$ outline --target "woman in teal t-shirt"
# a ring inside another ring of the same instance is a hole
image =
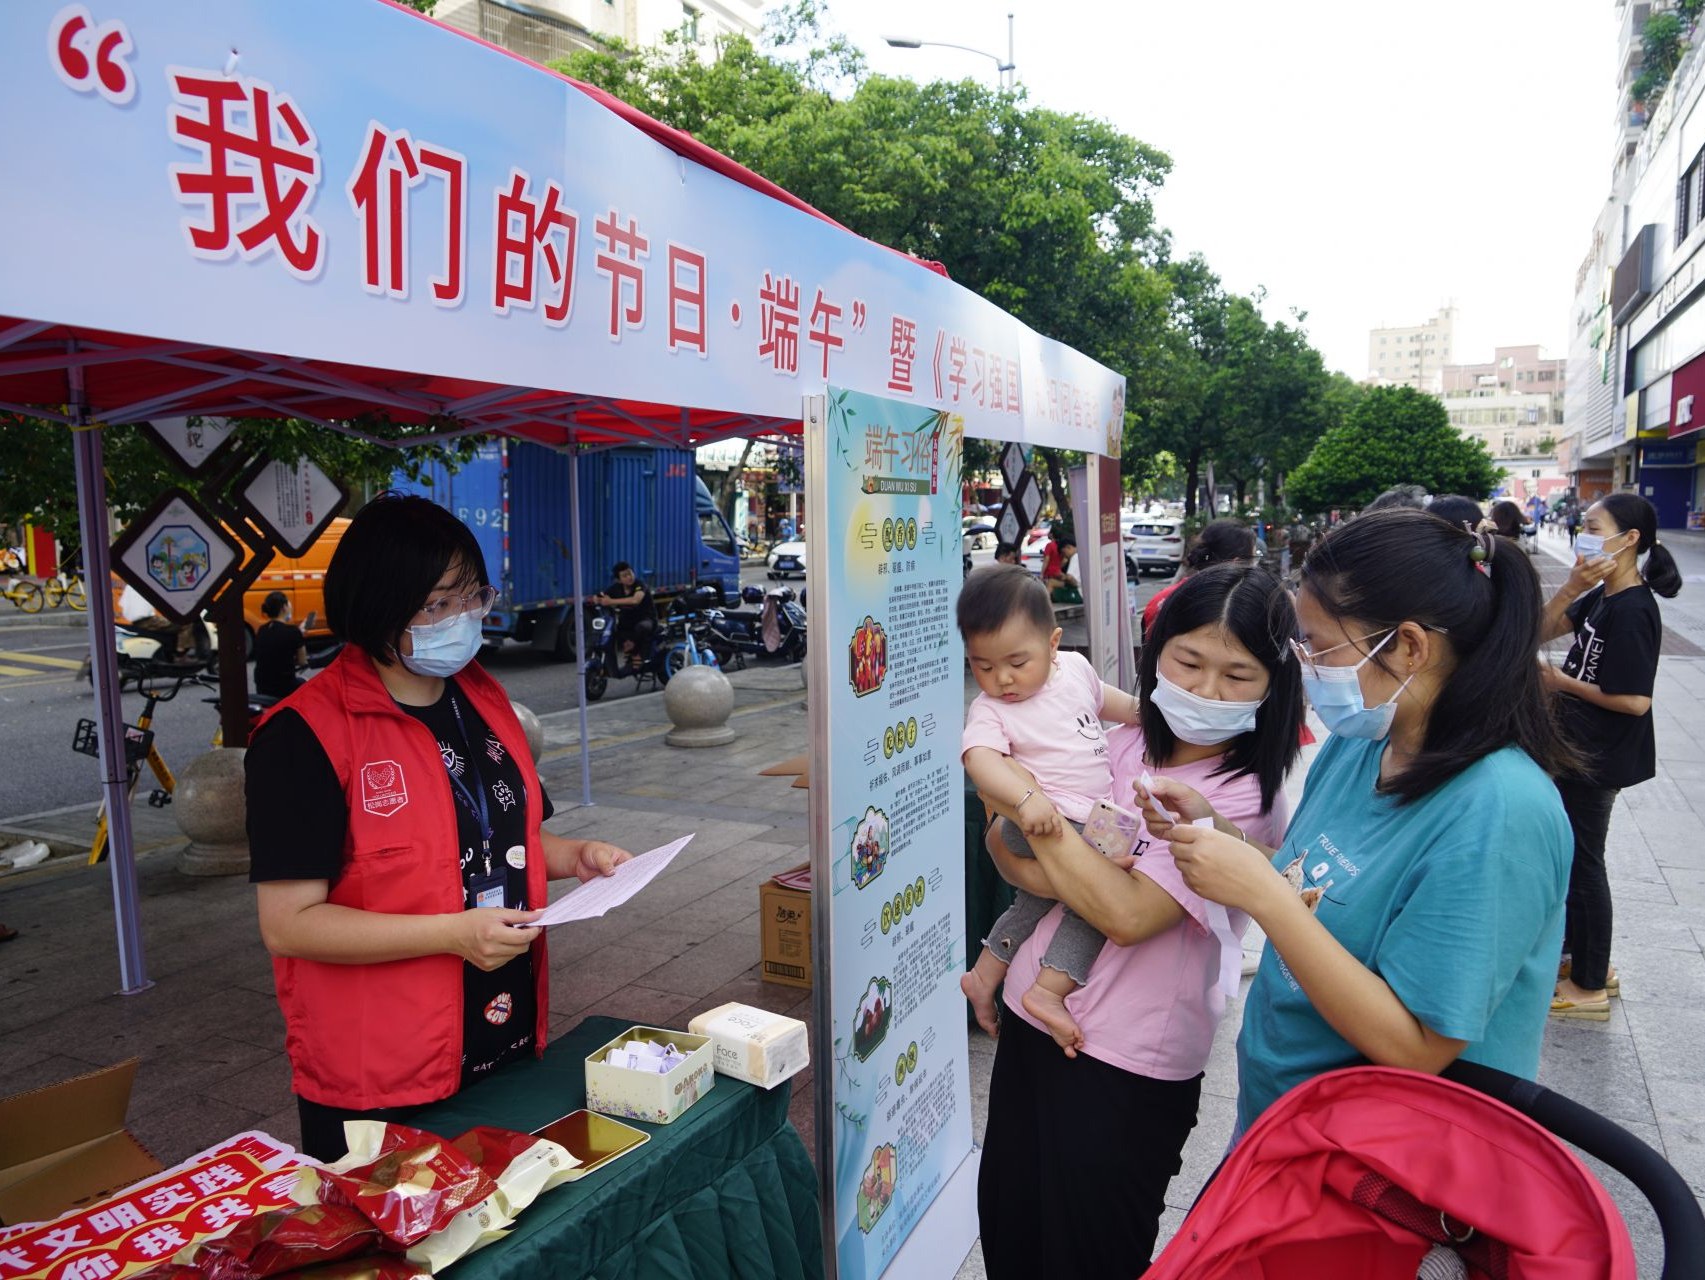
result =
[[[1459,1056],[1532,1078],[1554,985],[1572,843],[1568,822],[1549,775],[1573,760],[1548,714],[1537,659],[1541,605],[1539,579],[1524,554],[1420,511],[1386,510],[1359,517],[1326,536],[1305,561],[1296,605],[1300,634],[1293,644],[1309,699],[1332,735],[1311,766],[1301,802],[1279,851],[1250,842],[1190,789],[1157,778],[1153,795],[1184,820],[1163,833],[1149,805],[1150,833],[1171,840],[1175,859],[1192,891],[1253,916],[1271,941],[1249,993],[1239,1045],[1238,1133],[1288,1089],[1325,1071],[1368,1062],[1438,1073]],[[1186,824],[1211,815],[1214,830]]]

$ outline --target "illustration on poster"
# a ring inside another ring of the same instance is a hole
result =
[[[887,815],[880,809],[870,806],[855,830],[851,848],[852,879],[855,886],[861,890],[878,877],[886,865],[890,844],[890,823]]]
[[[872,976],[856,1010],[852,1041],[852,1052],[861,1061],[867,1061],[884,1040],[892,1023],[894,1002],[892,984],[888,978]]]
[[[851,684],[857,696],[863,697],[880,689],[887,671],[887,637],[885,629],[867,614],[853,635],[849,650]]]
[[[150,539],[147,548],[149,574],[164,590],[175,592],[193,589],[207,570],[210,554],[207,542],[188,526],[170,525],[162,528]]]
[[[897,1180],[897,1154],[895,1144],[889,1143],[879,1147],[874,1151],[861,1181],[857,1197],[858,1223],[861,1232],[868,1234],[885,1211],[893,1197]]]

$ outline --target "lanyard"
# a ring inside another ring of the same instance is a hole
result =
[[[461,715],[457,697],[451,693],[451,704],[463,742],[465,754],[464,759],[473,776],[474,786],[472,793],[451,768],[449,761],[445,761],[446,771],[455,793],[479,825],[483,846],[485,874],[491,874],[491,840],[493,835],[483,783]]]

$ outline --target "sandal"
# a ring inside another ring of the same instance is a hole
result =
[[[1568,1020],[1608,1021],[1610,1017],[1609,998],[1594,1002],[1576,1003],[1554,995],[1549,1012],[1550,1017]]]
[[[1610,997],[1620,997],[1620,984],[1619,975],[1613,967],[1608,969],[1607,974],[1605,989]],[[1557,975],[1559,981],[1571,977],[1572,962],[1569,958],[1565,958],[1560,961]]]

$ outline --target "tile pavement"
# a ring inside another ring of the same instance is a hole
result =
[[[251,890],[239,879],[192,880],[175,873],[169,831],[139,861],[151,990],[129,999],[111,994],[117,970],[105,868],[85,869],[68,860],[0,879],[0,915],[24,935],[0,949],[0,1085],[8,1092],[43,1085],[135,1054],[144,1059],[131,1112],[133,1128],[167,1162],[244,1127],[259,1126],[289,1140],[297,1130],[269,965],[255,933]],[[803,695],[794,671],[762,669],[736,675],[738,741],[726,749],[689,753],[665,746],[661,699],[633,699],[592,709],[594,807],[578,808],[579,752],[573,715],[547,716],[543,775],[560,809],[550,829],[647,848],[694,830],[698,837],[670,871],[613,916],[558,931],[552,939],[554,1031],[599,1013],[680,1025],[695,1011],[735,999],[805,1017],[810,993],[760,982],[757,973],[757,885],[806,857],[806,792],[756,771],[806,747]],[[1541,1080],[1613,1118],[1661,1150],[1705,1199],[1705,859],[1705,658],[1664,657],[1657,694],[1660,776],[1619,798],[1608,851],[1618,912],[1615,957],[1625,989],[1608,1024],[1555,1024],[1547,1029]],[[1208,1068],[1199,1120],[1170,1191],[1162,1239],[1174,1231],[1229,1138],[1236,1084],[1232,1048],[1242,1004],[1233,1002]],[[1666,623],[1688,638],[1704,639],[1705,593],[1705,543],[1681,547],[1692,591],[1665,606]],[[1613,1174],[1605,1178],[1630,1224],[1645,1269],[1656,1255],[1655,1227],[1638,1194]],[[982,1131],[993,1042],[978,1033],[971,1040],[976,1132]],[[794,1080],[792,1114],[808,1144],[815,1144],[807,1076]],[[983,1273],[975,1251],[961,1274]]]

